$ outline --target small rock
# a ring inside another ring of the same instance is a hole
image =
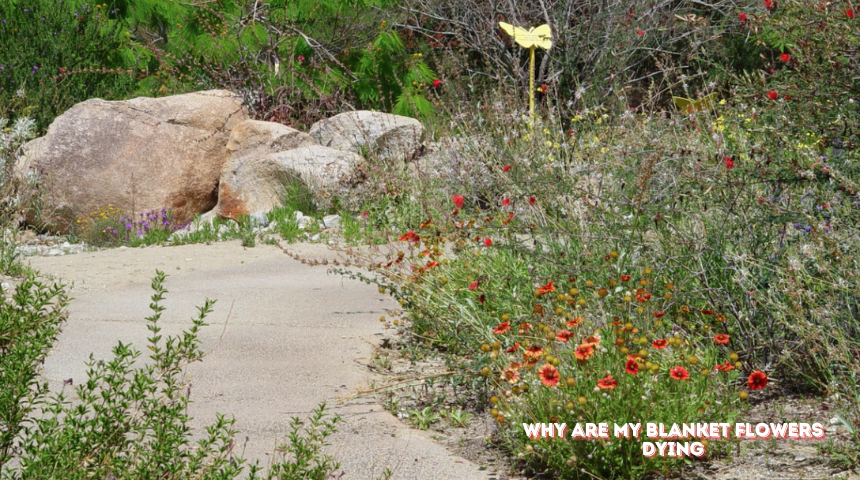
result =
[[[269,223],[265,230],[268,231],[273,231],[277,228],[278,224],[278,222],[277,221],[273,221]]]
[[[296,220],[298,220],[305,216],[302,211],[295,211],[294,214]]]
[[[230,229],[227,225],[222,225],[219,227],[218,234],[221,235],[228,233],[230,230]]]
[[[63,252],[59,249],[55,248],[51,248],[47,253],[48,256],[59,256],[63,254]]]
[[[830,419],[830,424],[833,425],[837,425],[841,423],[841,421],[836,417]]]
[[[305,216],[298,218],[297,223],[298,228],[301,229],[305,229],[312,223],[313,219],[309,217]]]
[[[265,212],[261,211],[256,211],[250,215],[250,222],[252,226],[257,227],[264,227],[268,226],[269,222],[268,218]]]
[[[796,462],[802,462],[806,460],[808,458],[802,455],[799,455],[794,458],[795,463]]]
[[[0,282],[0,291],[4,292],[10,290],[12,285],[6,282],[2,282],[1,284]]]
[[[314,234],[316,235],[312,236],[310,240],[315,242],[320,240],[320,234]]]
[[[124,246],[122,246],[118,248],[118,250],[123,251],[127,250],[128,247]]]
[[[340,215],[328,215],[323,218],[323,223],[326,228],[338,228],[340,223],[341,219]]]
[[[67,249],[71,248],[71,244],[67,241],[66,241],[62,243],[61,248],[66,249]]]

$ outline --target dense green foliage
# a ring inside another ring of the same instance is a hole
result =
[[[119,13],[108,7],[96,6],[73,0],[36,0],[24,2],[0,2],[0,117],[16,118],[26,116],[36,119],[40,130],[44,130],[56,116],[75,104],[91,98],[122,99],[131,93],[135,86],[135,78],[136,54],[129,41],[127,31],[118,19]]]

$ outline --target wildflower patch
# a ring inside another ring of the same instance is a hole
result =
[[[749,423],[688,423],[667,425],[663,423],[650,422],[645,424],[633,423],[612,424],[613,437],[610,437],[610,423],[575,423],[571,429],[566,423],[522,423],[526,435],[533,441],[544,440],[563,440],[610,441],[614,439],[639,440],[641,436],[651,441],[642,441],[642,454],[649,459],[657,455],[663,457],[704,457],[709,441],[737,439],[748,440],[788,439],[793,440],[825,440],[825,427],[819,423],[759,423],[754,425]],[[674,440],[689,440],[696,439],[692,442],[677,442]]]

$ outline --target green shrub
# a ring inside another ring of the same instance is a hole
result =
[[[46,286],[30,276],[20,284],[9,299],[4,291],[0,298],[0,468],[19,455],[19,435],[27,429],[30,416],[40,408],[42,398],[47,392],[47,386],[38,379],[39,366],[43,363],[48,350],[54,343],[66,317],[65,309],[69,301],[61,285]]]
[[[234,421],[220,414],[202,439],[192,444],[187,409],[189,400],[184,378],[186,364],[203,359],[198,334],[215,301],[206,300],[189,328],[177,336],[162,336],[159,321],[164,310],[162,305],[166,292],[163,272],[158,272],[152,283],[152,315],[147,318],[149,362],[139,363],[140,353],[130,345],[119,343],[113,350],[114,357],[107,361],[89,360],[86,381],[74,387],[76,400],[71,401],[64,392],[50,394],[46,383],[37,380],[36,369],[56,337],[66,304],[66,297],[59,285],[49,290],[30,279],[19,287],[13,304],[0,299],[0,378],[3,382],[0,411],[2,429],[0,439],[0,477],[4,479],[49,478],[121,478],[128,479],[177,478],[231,479],[243,477],[288,480],[322,480],[339,465],[321,451],[339,418],[328,419],[323,405],[314,410],[305,429],[298,418],[292,419],[288,445],[283,446],[265,476],[258,464],[250,465],[246,474],[246,461],[234,453]]]

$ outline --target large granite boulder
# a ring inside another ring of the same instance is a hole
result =
[[[76,105],[54,120],[45,136],[29,146],[17,165],[18,175],[30,174],[39,177],[43,191],[43,208],[51,214],[42,217],[53,230],[64,231],[78,219],[109,205],[128,211],[168,208],[175,213],[179,222],[188,222],[196,214],[210,210],[217,203],[217,187],[222,168],[229,155],[227,141],[232,128],[248,118],[240,97],[228,91],[214,90],[160,98],[139,98],[123,101],[89,100]]]
[[[340,114],[318,122],[312,126],[309,133],[320,145],[351,152],[360,153],[366,152],[385,160],[404,160],[412,157],[420,146],[424,136],[424,126],[417,120],[412,118],[371,111],[354,111]]]
[[[257,211],[269,211],[281,204],[281,200],[291,182],[300,182],[320,197],[339,196],[348,196],[355,173],[355,167],[364,160],[359,154],[316,145],[298,147],[290,150],[266,154],[261,156],[249,155],[232,157],[225,166],[221,176],[218,203],[216,210],[219,217],[237,220],[242,215],[248,215]]]
[[[247,120],[234,127],[230,133],[227,148],[231,159],[237,159],[245,157],[258,156],[292,149],[300,147],[317,145],[316,141],[309,135],[300,131],[278,123],[253,120]],[[228,171],[229,168],[221,170]]]

